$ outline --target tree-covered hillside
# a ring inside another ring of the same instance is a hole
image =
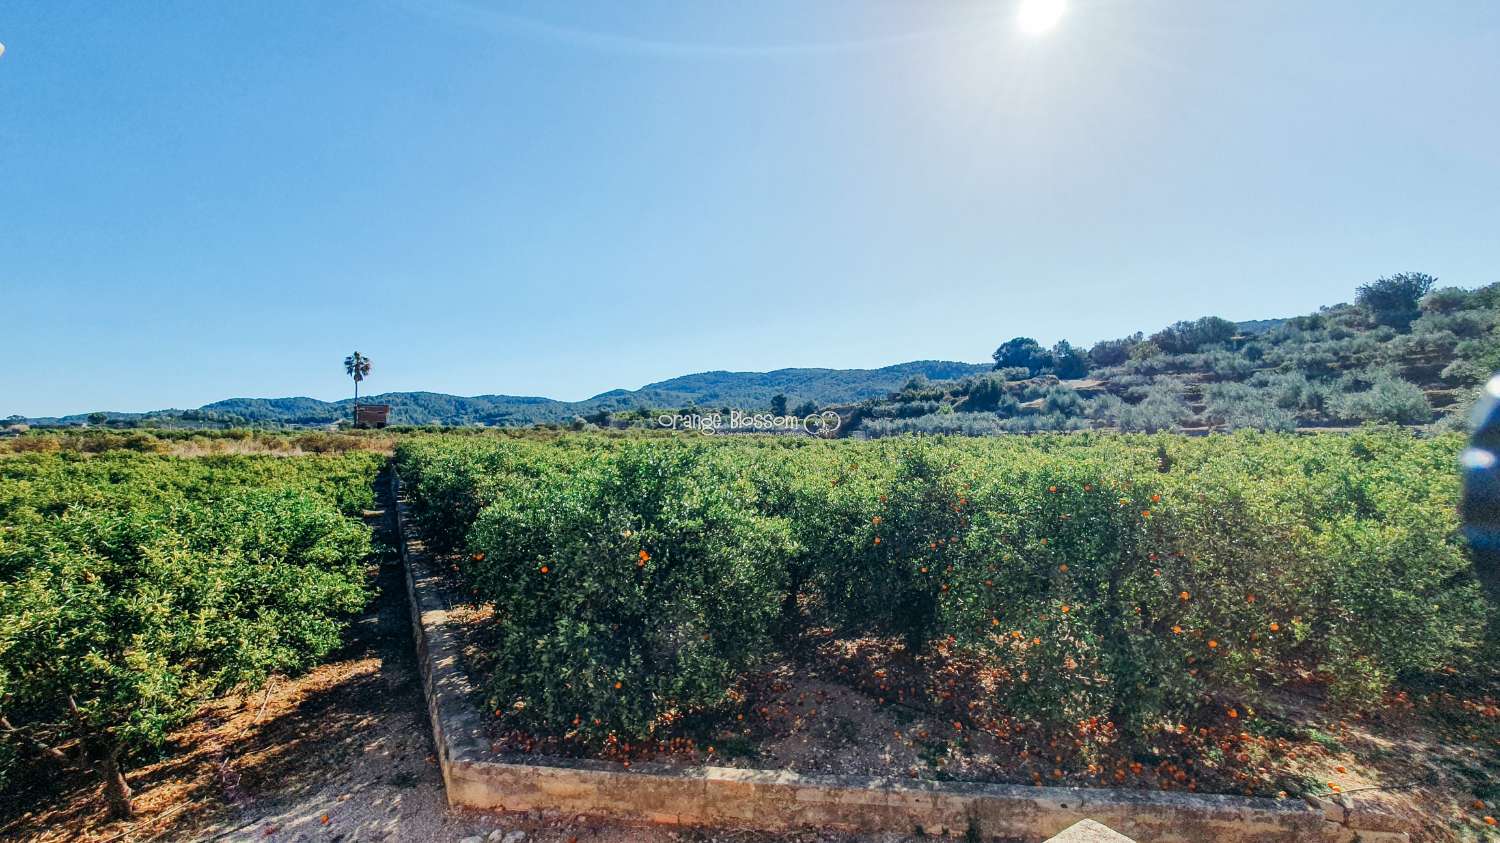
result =
[[[916,379],[889,396],[843,408],[845,435],[876,437],[908,432],[972,434],[1108,428],[1132,431],[1254,428],[1272,430],[1351,426],[1373,421],[1412,425],[1459,425],[1484,380],[1500,366],[1500,283],[1474,289],[1438,287],[1434,278],[1418,273],[1403,273],[1360,286],[1354,303],[1325,307],[1316,313],[1288,319],[1238,323],[1214,316],[1175,323],[1148,336],[1140,333],[1081,348],[1062,340],[1049,349],[1024,336],[1005,341],[995,352],[993,372],[943,384]]]
[[[1083,347],[1062,340],[1049,348],[1026,336],[1009,339],[993,352],[993,365],[921,360],[877,369],[783,369],[765,373],[709,371],[650,384],[638,390],[614,390],[577,402],[509,395],[456,396],[430,392],[401,392],[366,396],[363,402],[391,404],[391,424],[525,426],[539,424],[650,426],[661,412],[738,410],[800,415],[833,407],[844,419],[839,435],[875,437],[909,432],[971,434],[1107,428],[1128,431],[1348,427],[1372,420],[1410,425],[1457,424],[1487,376],[1500,367],[1500,284],[1471,289],[1438,286],[1434,277],[1405,272],[1360,286],[1354,302],[1329,306],[1305,316],[1238,322],[1215,316],[1177,322],[1148,335],[1141,332]],[[331,402],[299,398],[221,400],[195,410],[88,414],[30,421],[45,424],[131,426],[322,426],[349,420],[351,399]]]
[[[855,402],[885,395],[915,377],[939,380],[960,378],[988,370],[986,365],[944,361],[916,361],[874,369],[789,368],[764,373],[715,371],[682,376],[634,390],[613,390],[583,401],[567,402],[540,397],[489,395],[465,397],[429,392],[386,393],[362,397],[361,402],[391,404],[391,424],[413,424],[525,426],[530,424],[568,422],[577,417],[645,409],[702,406],[706,407],[765,408],[775,395],[787,395],[794,405],[811,403],[819,406]],[[305,397],[262,399],[238,398],[215,402],[195,410],[164,410],[148,413],[105,413],[93,419],[94,424],[165,426],[259,425],[322,426],[350,418],[350,400],[327,402]],[[90,413],[56,418],[30,419],[41,424],[90,424]]]

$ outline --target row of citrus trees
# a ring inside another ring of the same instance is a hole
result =
[[[402,442],[396,456],[415,516],[430,543],[457,554],[467,583],[494,606],[498,618],[490,701],[521,727],[593,742],[658,735],[675,720],[716,711],[737,679],[811,622],[849,634],[888,636],[917,654],[940,643],[983,661],[999,675],[994,709],[1046,727],[1105,717],[1127,736],[1211,712],[1265,710],[1279,685],[1314,683],[1349,705],[1375,702],[1399,677],[1460,665],[1485,634],[1486,613],[1456,528],[1456,438],[1419,439],[1400,432],[1371,431],[1349,436],[1242,435],[1202,438],[1088,435],[1026,438],[865,442],[738,438],[625,440],[580,435],[546,442],[432,436]]]
[[[305,669],[337,646],[344,619],[368,601],[364,560],[370,549],[370,534],[357,515],[373,504],[372,481],[384,458],[366,452],[333,457],[226,456],[191,459],[113,452],[100,455],[27,455],[0,459],[0,791],[65,765],[85,764],[103,776],[111,806],[119,814],[130,813],[130,791],[120,771],[132,757],[155,748],[206,699],[231,690],[259,686],[274,672]]]

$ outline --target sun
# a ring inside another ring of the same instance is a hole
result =
[[[1017,25],[1024,34],[1035,36],[1043,34],[1056,27],[1066,9],[1065,0],[1021,0],[1017,14]]]

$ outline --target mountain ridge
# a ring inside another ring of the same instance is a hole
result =
[[[808,401],[821,405],[859,401],[887,394],[917,376],[933,380],[948,380],[990,370],[991,364],[933,360],[919,360],[870,369],[791,367],[762,372],[713,370],[683,375],[644,385],[637,390],[612,389],[580,401],[492,393],[464,396],[420,390],[361,395],[361,403],[391,404],[391,424],[479,424],[511,426],[569,421],[575,416],[647,408],[673,408],[691,406],[730,406],[753,409],[768,406],[773,396],[784,393],[792,406]],[[325,401],[302,395],[270,398],[235,397],[215,401],[195,409],[172,408],[136,413],[103,411],[109,421],[138,422],[149,419],[166,423],[266,423],[293,426],[321,426],[348,418],[352,398]],[[30,424],[73,425],[86,423],[92,413],[28,418]]]

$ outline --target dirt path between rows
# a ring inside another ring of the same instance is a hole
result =
[[[487,843],[526,843],[710,841],[757,843],[852,840],[842,835],[811,832],[785,835],[618,825],[588,818],[455,811],[448,809],[418,679],[404,580],[398,557],[387,551],[374,566],[377,594],[368,610],[350,626],[344,645],[327,663],[300,677],[276,679],[263,691],[213,701],[175,735],[162,760],[132,769],[127,778],[136,792],[138,815],[130,824],[112,821],[105,815],[96,784],[82,779],[59,784],[55,793],[0,824],[0,840],[141,843],[148,841],[329,841],[462,841],[476,836]],[[383,512],[371,513],[371,525],[389,535],[391,506],[382,493]],[[904,843],[904,834],[863,839]],[[376,488],[390,488],[382,477]]]

